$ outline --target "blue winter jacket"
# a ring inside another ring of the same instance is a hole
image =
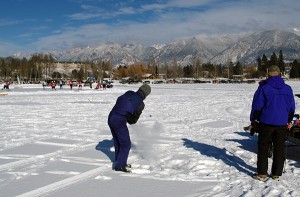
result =
[[[141,92],[127,91],[127,92],[119,97],[118,98],[115,105],[111,111],[109,116],[110,118],[113,114],[119,117],[119,119],[126,119],[126,120],[129,124],[133,124],[136,123],[140,116],[144,108],[144,101],[143,103],[144,98],[143,94]]]
[[[260,83],[258,88],[254,95],[252,104],[252,108],[250,116],[250,121],[253,122],[257,120],[262,124],[278,126],[288,125],[287,124],[293,116],[295,109],[295,104],[293,92],[290,86],[286,84],[283,79],[279,76],[273,76],[275,77],[270,77]]]

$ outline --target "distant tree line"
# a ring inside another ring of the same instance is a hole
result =
[[[23,58],[23,59],[16,58],[10,57],[4,58],[0,58],[0,80],[11,80],[11,81],[19,79],[23,81],[40,81],[50,79],[62,79],[70,78],[80,80],[87,79],[87,77],[92,76],[97,80],[102,79],[106,77],[110,77],[113,67],[110,61],[102,61],[82,63],[76,63],[81,68],[77,69],[73,69],[70,73],[62,72],[57,71],[57,64],[58,64],[52,56],[47,54],[33,54],[30,59]],[[63,68],[67,68],[69,63],[65,62],[61,63]]]
[[[28,60],[25,58],[22,59],[9,57],[5,58],[0,58],[0,78],[8,79],[12,80],[16,79],[21,76],[25,79],[30,80],[34,80],[41,79],[43,75],[48,76],[53,70],[54,58],[48,55],[39,54],[35,54]]]
[[[300,66],[297,60],[295,60],[291,63],[285,63],[283,53],[280,49],[278,56],[274,51],[270,57],[268,57],[264,54],[260,57],[257,58],[257,65],[249,66],[244,66],[239,60],[235,63],[228,61],[225,65],[208,63],[201,63],[201,59],[197,58],[191,64],[183,66],[179,65],[175,58],[172,63],[165,63],[160,64],[153,58],[150,62],[150,64],[146,65],[143,63],[138,63],[134,65],[126,66],[120,66],[114,71],[114,75],[115,79],[120,79],[126,77],[137,79],[141,79],[145,73],[150,73],[154,75],[162,74],[166,79],[173,78],[227,78],[231,79],[238,76],[246,78],[255,78],[266,77],[268,72],[268,68],[272,65],[278,65],[283,75],[289,74],[290,78],[300,78]]]
[[[258,71],[257,75],[263,76],[267,74],[268,70],[268,68],[272,65],[277,65],[280,69],[283,74],[285,71],[285,64],[284,62],[282,50],[280,50],[278,58],[274,51],[273,53],[269,59],[267,58],[265,54],[263,54],[262,58],[260,57],[258,57],[257,61]]]
[[[260,56],[257,60],[257,67],[258,69],[256,73],[254,73],[254,77],[257,76],[266,76],[268,71],[268,68],[272,65],[277,65],[280,69],[281,73],[285,75],[285,74],[289,74],[289,77],[292,78],[300,78],[300,63],[296,59],[292,62],[285,63],[284,60],[284,58],[282,50],[281,51],[280,49],[278,57],[273,51],[273,54],[268,59],[264,53],[261,59]]]
[[[153,77],[161,75],[166,79],[175,78],[227,78],[231,79],[237,76],[241,76],[245,78],[258,78],[267,76],[268,68],[272,65],[278,65],[283,74],[288,74],[292,78],[300,78],[300,65],[297,59],[289,63],[284,62],[283,52],[280,50],[278,55],[274,52],[269,58],[264,54],[260,57],[257,58],[257,65],[249,66],[245,66],[239,61],[235,63],[228,61],[225,65],[208,63],[202,63],[199,58],[195,58],[191,64],[182,66],[178,64],[176,58],[170,63],[165,62],[160,63],[154,58],[151,59],[149,63],[139,62],[127,66],[121,65],[114,69],[111,61],[78,62],[79,69],[74,69],[69,73],[64,72],[60,73],[56,68],[57,63],[51,55],[43,54],[35,54],[29,59],[25,58],[21,59],[9,57],[7,58],[0,58],[0,79],[8,79],[15,80],[18,76],[23,80],[34,81],[52,78],[58,79],[63,78],[70,78],[80,80],[86,79],[91,76],[97,80],[112,76],[116,79],[121,79],[127,77],[134,79],[143,79],[146,74],[152,74]],[[68,67],[67,63],[62,63],[64,68]]]

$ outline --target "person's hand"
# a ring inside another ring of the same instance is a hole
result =
[[[260,126],[258,121],[253,121],[255,122],[251,122],[250,129],[250,134],[252,137],[255,133],[259,133],[260,129]]]
[[[293,126],[293,124],[292,123],[288,123],[287,126],[288,130],[290,130]]]

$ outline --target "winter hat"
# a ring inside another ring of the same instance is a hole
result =
[[[278,76],[280,74],[280,70],[278,66],[274,65],[272,65],[268,70],[268,75],[272,77],[274,76]]]
[[[151,88],[148,84],[144,84],[137,90],[143,93],[145,99],[151,92]]]

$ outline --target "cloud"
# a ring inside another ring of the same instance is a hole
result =
[[[0,57],[5,57],[10,56],[14,54],[18,51],[25,51],[25,49],[17,45],[11,43],[0,41]]]
[[[123,14],[135,14],[136,12],[134,8],[132,7],[123,7],[118,10]]]
[[[100,17],[105,11],[97,6],[89,5],[88,5],[85,4],[80,6],[82,10],[81,12],[68,15],[67,17],[71,19],[72,20],[87,20],[87,19]]]
[[[38,42],[34,44],[40,48],[44,48],[51,45],[53,49],[57,48],[62,49],[65,47],[71,47],[79,43],[83,45],[86,44],[98,42],[114,41],[119,42],[138,42],[150,45],[156,43],[168,43],[177,39],[194,36],[200,34],[212,35],[225,34],[234,34],[269,29],[286,29],[284,30],[294,29],[288,25],[291,24],[298,24],[298,17],[293,19],[289,18],[289,15],[283,14],[279,15],[275,12],[271,12],[267,13],[263,12],[264,8],[253,7],[250,9],[246,7],[236,6],[229,7],[222,9],[217,9],[206,12],[184,12],[180,14],[174,13],[173,12],[163,13],[154,20],[150,20],[145,22],[131,21],[130,20],[126,21],[121,20],[117,23],[113,25],[109,25],[102,23],[83,25],[76,28],[71,28],[61,32],[60,34],[40,38]]]
[[[7,26],[14,25],[20,23],[20,21],[19,20],[5,19],[0,19],[0,27],[3,26]]]
[[[171,0],[173,1],[168,1],[165,3],[160,3],[146,4],[141,6],[142,9],[145,10],[151,10],[149,11],[158,10],[164,10],[176,8],[181,8],[179,9],[186,8],[193,8],[201,6],[207,6],[217,1],[213,0],[205,0],[201,1],[197,0],[184,0],[186,1],[178,0]]]
[[[121,43],[136,42],[148,45],[159,43],[168,43],[182,38],[191,37],[199,35],[215,35],[238,34],[263,30],[278,29],[295,32],[299,34],[300,20],[300,6],[297,0],[259,0],[224,1],[222,0],[205,0],[201,1],[197,0],[169,0],[143,4],[140,2],[116,2],[109,5],[106,9],[102,6],[96,5],[97,1],[81,1],[81,11],[67,15],[68,20],[63,26],[50,30],[51,34],[46,36],[38,37],[29,47],[36,50],[62,50],[71,48],[76,46],[93,45],[110,41],[120,42]],[[5,20],[0,20],[0,26],[5,24]],[[80,20],[80,24],[75,22]]]
[[[63,30],[57,30],[58,34],[47,36],[42,37],[32,44],[32,47],[39,51],[50,50],[62,50],[74,47],[91,44],[92,43],[99,42],[100,38],[109,34],[110,30],[109,31],[110,28],[104,24],[92,24],[90,25],[84,25],[78,28],[72,28],[70,27]]]

